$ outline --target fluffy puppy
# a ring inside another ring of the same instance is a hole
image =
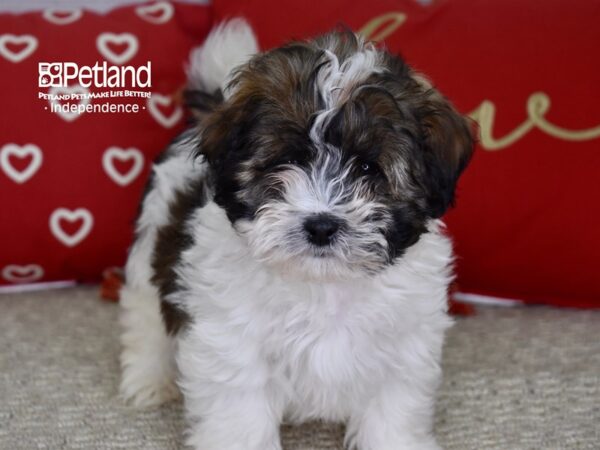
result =
[[[127,283],[122,293],[122,395],[138,406],[158,404],[183,393],[188,424],[187,443],[198,450],[280,450],[279,426],[285,420],[296,422],[319,419],[346,423],[346,447],[361,450],[424,450],[439,449],[431,432],[444,332],[452,324],[446,313],[447,287],[452,278],[452,248],[439,219],[452,203],[456,181],[473,153],[470,127],[445,98],[400,59],[349,32],[334,32],[307,42],[295,42],[259,55],[251,29],[239,19],[218,27],[194,55],[189,69],[199,124],[176,140],[155,165],[137,223],[136,237],[126,268]]]

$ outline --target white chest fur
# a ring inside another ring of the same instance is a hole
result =
[[[446,289],[450,276],[451,249],[448,240],[438,232],[438,224],[432,224],[431,230],[410,250],[406,258],[376,277],[329,283],[288,279],[251,258],[242,238],[231,227],[221,209],[209,202],[188,224],[194,233],[195,243],[184,255],[179,271],[184,289],[169,299],[180,304],[191,314],[193,323],[185,339],[194,347],[196,370],[206,385],[227,384],[233,389],[238,385],[270,386],[281,394],[290,418],[301,420],[317,417],[342,421],[350,412],[349,407],[373,395],[372,389],[404,370],[419,370],[415,360],[433,364],[439,356],[423,354],[440,346],[443,332],[450,322],[445,313]]]

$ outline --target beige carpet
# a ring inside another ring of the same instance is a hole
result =
[[[444,360],[445,380],[441,390],[436,421],[436,435],[447,450],[600,449],[600,312],[533,308],[481,308],[477,316],[459,319],[449,336]],[[99,301],[94,287],[0,296],[0,449],[12,450],[27,449],[181,449],[182,418],[180,404],[171,404],[157,410],[140,412],[126,408],[116,395],[118,380],[118,343],[117,306]],[[325,425],[312,425],[294,429],[285,428],[283,435],[285,450],[341,450],[341,429]]]

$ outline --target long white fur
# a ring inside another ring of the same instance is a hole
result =
[[[440,221],[431,221],[428,231],[397,263],[370,277],[362,270],[315,270],[317,258],[299,258],[300,263],[288,267],[263,248],[262,240],[280,236],[289,252],[289,231],[274,229],[276,220],[299,220],[310,212],[329,211],[358,222],[356,208],[343,209],[362,198],[356,190],[344,188],[344,169],[335,158],[335,152],[326,152],[331,159],[309,174],[288,170],[287,205],[268,205],[278,216],[271,224],[240,222],[234,230],[222,209],[210,201],[185,224],[195,239],[176,268],[182,288],[168,299],[184,308],[192,316],[192,324],[172,342],[160,322],[158,294],[150,281],[150,257],[154,247],[157,227],[164,223],[173,194],[193,178],[202,176],[205,167],[188,159],[193,146],[180,144],[166,161],[154,168],[155,184],[144,203],[138,226],[138,238],[127,263],[127,285],[123,293],[123,378],[121,390],[125,397],[140,406],[156,404],[174,397],[175,369],[172,358],[176,355],[177,383],[184,395],[186,416],[190,424],[186,442],[197,450],[281,450],[278,427],[283,420],[303,421],[317,418],[347,423],[346,446],[360,450],[439,450],[431,431],[435,393],[440,377],[440,362],[444,331],[452,324],[446,313],[446,289],[451,280],[452,248]],[[241,33],[226,26],[219,27],[202,51],[202,61],[238,61],[239,49],[222,43],[234,43]],[[195,69],[204,86],[222,86],[228,76],[209,64]],[[364,262],[359,252],[355,260],[336,252],[335,268],[353,262],[360,268]],[[353,74],[366,73],[374,67],[370,62],[363,70],[353,69]],[[325,168],[338,171],[338,177],[328,177]]]

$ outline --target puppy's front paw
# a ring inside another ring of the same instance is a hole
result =
[[[442,447],[437,443],[430,430],[430,426],[424,421],[418,421],[410,423],[387,422],[385,418],[380,415],[367,417],[362,423],[362,427],[355,428],[355,422],[350,421],[347,427],[345,439],[345,443],[347,450],[442,450]]]
[[[221,425],[209,424],[200,424],[190,431],[186,440],[186,444],[195,450],[282,450],[278,433],[261,433],[256,429],[236,429],[235,424],[224,421]]]

